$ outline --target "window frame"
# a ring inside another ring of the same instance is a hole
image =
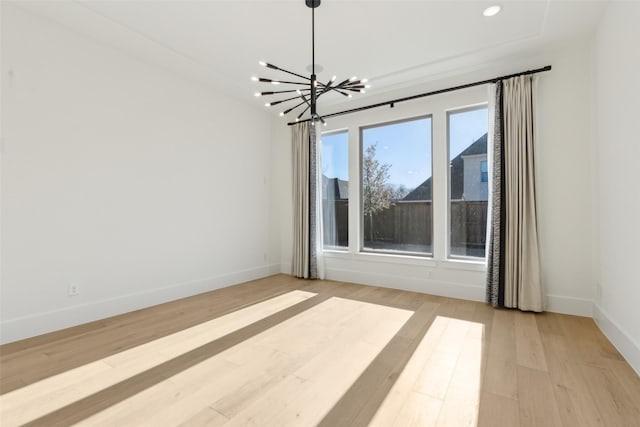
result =
[[[359,236],[357,249],[359,253],[403,256],[407,256],[434,259],[434,225],[433,214],[435,201],[433,196],[434,180],[434,144],[433,113],[428,113],[402,118],[379,122],[358,126],[358,203],[359,227],[358,234]],[[364,243],[364,208],[363,185],[363,151],[364,141],[363,134],[365,130],[425,119],[430,119],[430,145],[432,192],[431,196],[432,210],[430,229],[431,233],[431,252],[425,252],[406,251],[365,248]]]
[[[349,152],[349,129],[345,127],[342,128],[334,129],[324,132],[320,132],[320,148],[319,152],[322,153],[322,138],[325,136],[329,136],[343,133],[346,134],[346,145],[347,157],[346,161],[347,167],[347,183],[351,180],[349,172],[350,159]],[[350,228],[349,213],[347,213],[347,246],[325,246],[323,236],[322,249],[324,251],[331,251],[344,253],[349,251],[350,243],[350,235],[349,230]],[[325,220],[324,215],[324,210],[322,210],[320,215],[323,229],[324,229]],[[321,154],[320,161],[320,171],[322,170],[323,160]],[[349,192],[347,200],[351,200]],[[322,177],[322,172],[319,173]]]
[[[444,112],[446,116],[446,135],[445,146],[446,150],[448,171],[446,181],[446,194],[447,198],[446,207],[446,260],[455,261],[485,262],[487,258],[486,241],[485,244],[485,257],[480,257],[461,255],[456,255],[451,253],[451,185],[450,158],[450,119],[451,115],[480,110],[487,109],[487,128],[489,132],[489,103],[487,102],[447,109]],[[489,139],[487,142],[487,158],[489,149]],[[491,186],[488,180],[487,185]]]

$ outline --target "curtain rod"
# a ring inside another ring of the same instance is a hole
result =
[[[534,74],[551,70],[553,66],[549,65],[544,67],[532,70],[529,70],[517,73],[485,80],[452,87],[424,93],[365,106],[342,111],[323,116],[323,118],[328,118],[352,113],[389,105],[392,107],[397,103],[408,101],[420,98],[444,93],[468,88],[491,83],[495,83],[501,80],[526,75]],[[296,122],[288,122],[289,126],[310,121],[310,118]]]

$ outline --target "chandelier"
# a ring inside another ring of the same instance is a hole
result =
[[[280,112],[280,116],[284,116],[292,112],[299,113],[295,119],[296,123],[301,120],[310,121],[313,126],[317,120],[326,125],[325,119],[317,112],[317,100],[321,96],[332,91],[346,97],[351,98],[352,92],[365,93],[365,89],[371,87],[367,84],[367,79],[360,79],[352,77],[337,83],[335,75],[326,84],[317,80],[315,58],[315,22],[314,11],[320,4],[322,0],[305,0],[305,5],[311,9],[312,21],[311,25],[312,37],[312,52],[311,73],[310,78],[266,62],[260,61],[259,64],[263,67],[278,71],[295,77],[295,79],[286,80],[257,77],[252,77],[253,82],[266,83],[283,87],[283,90],[276,90],[256,92],[255,97],[270,96],[285,96],[275,100],[265,103],[266,108],[286,103],[290,105],[295,102],[296,104]],[[308,111],[308,116],[303,117]]]

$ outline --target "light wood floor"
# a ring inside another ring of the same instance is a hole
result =
[[[325,281],[305,281],[278,275],[76,327],[0,347],[0,425],[6,427],[19,425],[148,426],[291,426],[534,426],[640,426],[640,379],[590,319],[549,313],[537,314],[492,309],[485,304],[375,287]]]

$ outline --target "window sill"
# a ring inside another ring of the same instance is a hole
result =
[[[432,268],[440,268],[448,270],[469,271],[482,272],[486,271],[486,265],[485,260],[460,260],[456,259],[436,260],[430,257],[406,255],[400,255],[384,253],[360,252],[355,253],[344,250],[328,249],[323,249],[324,258],[367,263],[402,265],[418,266]]]
[[[477,260],[455,259],[447,259],[439,262],[440,267],[447,269],[463,270],[470,271],[486,271],[486,261],[483,259]]]
[[[329,250],[324,250],[324,255],[326,258],[330,258],[361,262],[370,262],[391,264],[398,265],[408,265],[430,267],[435,267],[439,264],[431,257],[407,255],[400,255],[384,253],[361,252],[355,253],[343,251]]]

